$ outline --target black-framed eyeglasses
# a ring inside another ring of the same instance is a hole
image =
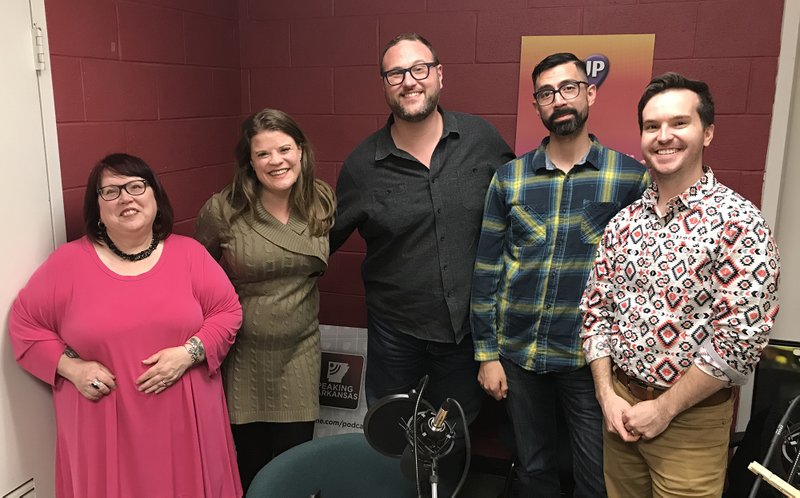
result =
[[[147,186],[147,180],[134,180],[122,185],[108,185],[100,187],[97,192],[104,201],[111,201],[116,199],[120,196],[123,189],[131,196],[139,196],[145,193]]]
[[[407,68],[392,69],[381,73],[382,76],[389,85],[394,86],[399,85],[404,81],[406,72],[410,74],[414,80],[420,81],[426,79],[429,75],[431,68],[438,65],[438,62],[431,62],[429,63],[419,63]]]
[[[552,104],[554,102],[556,94],[560,94],[563,100],[572,100],[578,97],[580,93],[581,84],[589,85],[589,83],[584,81],[567,81],[558,88],[556,89],[543,89],[533,93],[533,95],[538,105],[545,106]]]

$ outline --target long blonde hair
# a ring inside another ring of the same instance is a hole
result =
[[[315,178],[315,160],[312,148],[299,126],[288,114],[276,109],[263,109],[244,120],[241,127],[241,135],[235,151],[236,159],[236,168],[228,199],[234,211],[229,222],[249,210],[255,215],[262,187],[251,164],[251,141],[254,136],[263,131],[279,131],[291,137],[302,151],[300,174],[290,193],[289,202],[292,212],[308,223],[310,233],[315,236],[327,235],[333,225],[336,207],[335,194],[329,185],[323,181]]]

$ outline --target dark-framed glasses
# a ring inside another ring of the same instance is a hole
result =
[[[431,68],[438,65],[438,62],[431,62],[429,63],[419,63],[407,68],[392,69],[381,73],[382,76],[389,85],[394,86],[399,85],[403,82],[406,72],[410,74],[414,80],[420,81],[426,79],[429,75]]]
[[[560,94],[563,100],[573,100],[580,94],[581,84],[589,86],[588,82],[582,81],[567,81],[556,89],[546,88],[533,93],[533,95],[538,105],[545,106],[552,104],[554,102],[556,94]]]
[[[134,180],[122,185],[108,185],[100,187],[97,192],[103,200],[108,201],[114,200],[120,197],[123,188],[130,196],[139,196],[145,193],[147,186],[147,180]]]

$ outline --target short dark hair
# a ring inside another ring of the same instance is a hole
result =
[[[588,79],[585,62],[572,53],[566,52],[562,52],[549,55],[539,62],[534,68],[531,75],[533,84],[535,89],[537,78],[545,71],[563,64],[572,63],[576,66],[584,77]]]
[[[100,220],[99,199],[98,191],[102,175],[107,170],[119,175],[143,178],[147,183],[148,188],[152,189],[157,206],[157,213],[153,225],[153,236],[159,240],[164,240],[173,232],[174,214],[166,192],[147,163],[138,157],[123,153],[114,153],[103,158],[95,165],[89,174],[84,198],[83,211],[84,224],[87,237],[94,242],[100,242],[100,230],[98,224]]]
[[[413,32],[406,33],[402,33],[396,36],[384,45],[379,58],[379,67],[382,74],[383,70],[383,60],[385,55],[388,50],[402,41],[416,41],[421,43],[429,49],[432,55],[434,63],[439,64],[438,55],[430,42],[422,36]]]
[[[715,118],[714,103],[708,85],[702,81],[689,79],[680,74],[673,72],[667,72],[652,79],[645,89],[643,94],[638,103],[638,121],[640,132],[643,130],[643,110],[647,103],[656,95],[669,90],[678,89],[686,89],[691,91],[698,95],[699,99],[698,111],[704,130],[714,123]]]

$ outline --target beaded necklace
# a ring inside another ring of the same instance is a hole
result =
[[[116,246],[110,238],[105,230],[102,230],[100,235],[106,245],[114,254],[127,261],[140,261],[150,256],[158,246],[159,242],[154,233],[150,246],[142,251],[134,254],[129,254],[122,251]]]

